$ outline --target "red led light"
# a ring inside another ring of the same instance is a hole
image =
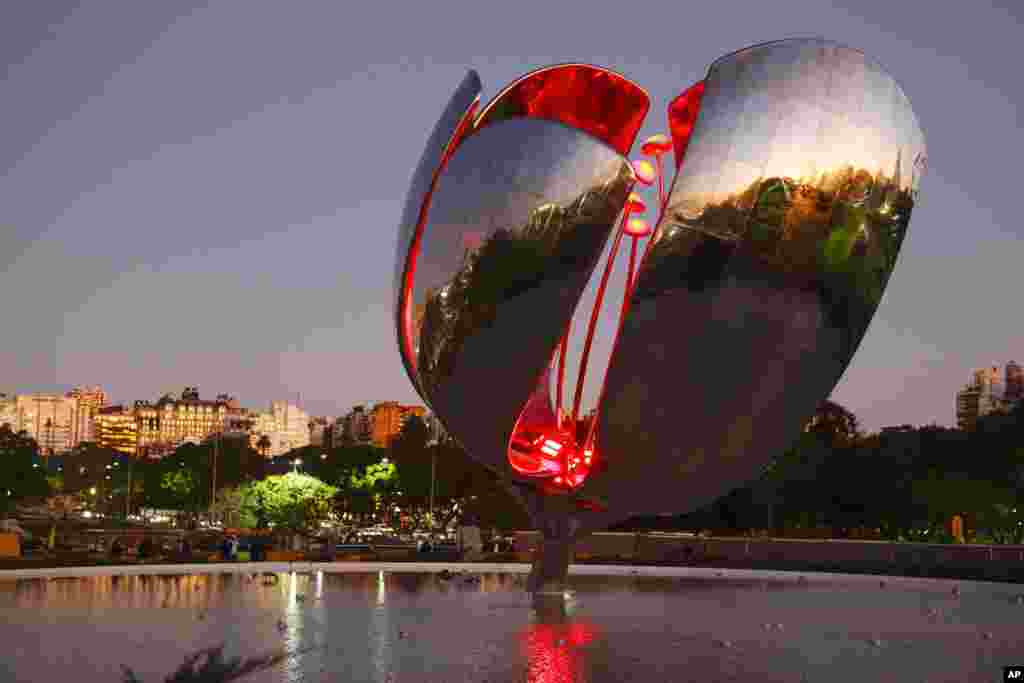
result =
[[[683,161],[691,134],[697,120],[705,87],[704,81],[700,81],[686,90],[670,104],[668,116],[670,130],[674,146],[674,153],[677,172]]]
[[[632,161],[632,167],[638,181],[642,184],[646,186],[652,185],[657,177],[657,173],[653,165],[645,159],[640,159]]]
[[[651,233],[651,228],[648,222],[641,218],[632,218],[627,223],[624,229],[627,235],[634,237],[644,237]]]
[[[647,207],[641,196],[635,193],[630,193],[630,194],[627,200],[626,209],[630,214],[639,214],[645,212]]]
[[[672,149],[672,142],[665,134],[657,134],[648,138],[641,146],[641,150],[644,155],[651,156],[659,156],[667,152]]]

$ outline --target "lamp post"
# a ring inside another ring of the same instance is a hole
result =
[[[216,467],[217,463],[220,431],[214,433],[213,450],[213,454],[211,468],[211,499],[209,513],[211,525],[213,523],[216,487]]]
[[[434,514],[435,506],[436,467],[437,459],[441,445],[441,440],[439,437],[434,443],[431,465],[431,479],[429,497],[429,508],[430,530],[433,535],[436,525]]]

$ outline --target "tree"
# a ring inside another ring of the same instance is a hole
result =
[[[35,441],[23,433],[14,433],[7,424],[0,425],[0,485],[0,513],[6,513],[13,509],[16,504],[27,499],[43,499],[49,495],[50,490],[44,470],[37,461],[38,447]]]
[[[193,507],[194,497],[197,486],[196,478],[190,470],[180,469],[164,473],[161,478],[161,486],[177,503],[174,507],[178,509],[187,509]]]
[[[250,515],[258,527],[271,526],[294,530],[314,530],[330,514],[337,489],[312,476],[296,473],[289,473],[281,476],[270,476],[263,480],[249,483],[242,487],[241,516]]]
[[[215,497],[213,508],[214,515],[221,520],[224,526],[228,528],[255,528],[258,521],[254,513],[254,506],[247,503],[247,495],[249,495],[244,485],[235,487],[226,487],[218,490]]]
[[[832,444],[849,444],[859,437],[859,427],[857,418],[854,414],[842,406],[830,400],[826,400],[819,407],[815,414],[809,421],[805,429],[810,432],[824,437]]]

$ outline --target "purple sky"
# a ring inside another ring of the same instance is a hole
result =
[[[115,401],[131,401],[197,383],[205,396],[228,391],[252,406],[301,393],[303,407],[315,414],[341,414],[355,403],[389,399],[418,402],[402,368],[393,338],[390,306],[396,230],[411,171],[445,102],[468,68],[480,71],[487,99],[511,80],[537,66],[568,61],[592,62],[615,69],[641,83],[655,100],[642,137],[663,130],[668,101],[703,75],[714,58],[752,43],[796,35],[819,35],[863,49],[882,63],[905,88],[928,139],[929,169],[904,251],[873,325],[833,397],[855,411],[867,428],[904,423],[952,423],[954,393],[976,366],[1024,358],[1024,327],[1020,299],[1023,256],[1020,184],[1024,139],[1018,127],[1024,91],[1016,50],[1024,36],[1024,10],[1017,1],[919,4],[860,0],[843,7],[814,0],[764,3],[718,0],[694,13],[651,3],[645,15],[614,12],[599,4],[524,0],[501,3],[361,3],[224,0],[213,5],[96,0],[78,9],[69,3],[3,3],[0,13],[0,391],[22,392],[102,382]]]

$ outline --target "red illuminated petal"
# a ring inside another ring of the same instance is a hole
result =
[[[673,140],[676,167],[677,171],[681,167],[692,132],[698,116],[705,87],[704,81],[700,81],[686,90],[670,104],[668,115],[670,132]]]
[[[499,120],[514,117],[531,117],[557,121],[584,131],[605,142],[624,155],[628,154],[650,106],[649,97],[644,90],[624,77],[602,68],[590,65],[571,64],[544,68],[528,74],[506,88],[482,111],[475,125],[477,129]]]

